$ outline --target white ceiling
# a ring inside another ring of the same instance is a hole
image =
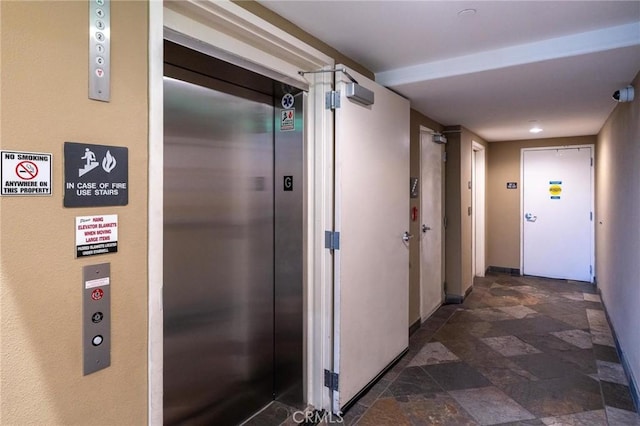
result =
[[[628,85],[640,69],[640,1],[392,1],[258,0],[262,4],[375,73],[377,81],[410,99],[413,108],[444,125],[463,125],[488,141],[527,139],[597,134],[616,104],[611,98],[612,92]],[[535,119],[544,130],[535,136],[527,131]],[[462,9],[476,9],[476,14],[458,14]],[[636,87],[636,98],[640,98],[640,87]]]

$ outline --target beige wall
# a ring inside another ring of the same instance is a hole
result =
[[[487,246],[486,265],[495,267],[520,269],[520,191],[521,187],[520,174],[521,148],[528,148],[556,146],[596,144],[596,136],[577,136],[579,137],[555,138],[499,142],[489,143],[489,149],[486,192],[487,212]],[[518,189],[506,189],[506,182],[517,182]]]
[[[409,326],[420,320],[426,320],[426,318],[421,318],[420,269],[421,256],[420,251],[420,238],[414,238],[410,240],[409,289]],[[421,127],[425,127],[435,131],[442,131],[442,125],[421,114],[417,111],[412,109],[410,117],[410,177],[421,177],[421,171],[420,167],[421,157],[421,150],[420,135]],[[419,219],[414,222],[410,220],[410,233],[415,236],[422,235],[420,227],[423,222]],[[411,208],[416,207],[421,211],[421,197],[410,199],[410,210],[406,213],[410,216]]]
[[[598,286],[602,293],[602,297],[613,325],[625,359],[638,387],[640,383],[640,338],[638,327],[640,323],[640,226],[640,166],[640,72],[633,81],[636,93],[634,102],[618,104],[599,133],[596,154],[596,274]]]
[[[445,194],[445,215],[447,219],[447,227],[445,231],[445,268],[446,296],[463,297],[472,284],[472,218],[469,214],[469,208],[472,204],[472,192],[469,186],[472,174],[472,154],[474,141],[486,147],[487,143],[482,138],[461,126],[447,127],[445,132],[448,140],[446,148],[447,152]]]
[[[0,360],[0,425],[59,425],[64,424],[143,425],[147,418],[147,28],[147,5],[143,2],[112,2],[112,75],[110,104],[87,99],[88,35],[88,1],[53,2],[1,1],[0,34],[2,73],[0,92],[0,146],[7,150],[53,153],[53,195],[37,197],[0,197]],[[129,147],[129,205],[124,207],[63,208],[63,145],[66,140]],[[104,262],[111,262],[112,328],[111,367],[86,377],[82,376],[81,313],[82,266]],[[119,252],[83,259],[74,258],[74,219],[76,215],[119,214]]]

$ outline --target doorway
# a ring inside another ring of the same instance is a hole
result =
[[[485,265],[485,190],[486,174],[485,149],[483,145],[473,141],[472,144],[473,153],[472,162],[472,272],[471,283],[474,277],[484,277],[486,268]]]
[[[303,323],[302,314],[303,116],[304,92],[263,76],[166,41],[165,47],[164,110],[164,345],[164,423],[237,424],[276,398],[293,406],[302,402]]]
[[[593,169],[593,146],[584,146],[529,149],[522,149],[522,246],[521,250],[523,274],[528,275],[593,282],[594,238],[593,205],[594,200]]]
[[[421,161],[420,165],[421,173],[421,215],[420,254],[421,258],[420,267],[420,294],[421,301],[420,310],[421,320],[425,321],[442,303],[444,296],[443,262],[444,256],[443,236],[444,230],[443,196],[444,153],[444,145],[433,142],[433,133],[431,129],[422,128],[420,137],[421,153]]]

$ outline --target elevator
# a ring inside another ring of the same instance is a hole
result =
[[[301,406],[303,399],[303,319],[302,315],[303,203],[303,109],[306,95],[301,90],[180,45],[164,41],[164,266],[163,299],[164,321],[164,424],[234,425],[240,423],[274,399],[295,406]]]

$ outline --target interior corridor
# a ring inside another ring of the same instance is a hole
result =
[[[364,426],[439,425],[640,425],[629,390],[628,383],[616,352],[614,340],[599,297],[591,284],[539,278],[502,275],[488,275],[484,278],[476,278],[473,291],[462,305],[444,305],[411,336],[409,352],[345,413],[343,424]],[[295,424],[282,406],[275,405],[250,421],[252,425]]]

